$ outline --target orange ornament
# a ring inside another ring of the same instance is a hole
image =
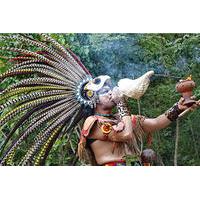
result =
[[[109,123],[104,123],[101,127],[101,129],[104,135],[108,135],[112,130],[112,125]]]

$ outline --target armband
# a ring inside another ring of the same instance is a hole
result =
[[[130,113],[127,105],[125,101],[125,99],[121,99],[119,103],[117,105],[118,112],[121,119],[122,119],[122,117],[126,116],[130,116]]]
[[[174,121],[178,118],[179,114],[183,112],[183,110],[180,110],[178,106],[178,103],[177,103],[173,105],[170,109],[165,112],[165,116],[171,121]]]

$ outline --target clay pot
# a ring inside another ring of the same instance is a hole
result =
[[[144,166],[151,166],[152,164],[156,159],[156,153],[151,149],[147,149],[143,150],[143,151],[141,155],[142,162]]]
[[[184,101],[183,105],[191,106],[194,102],[195,104],[195,100],[193,100],[192,101],[191,96],[193,96],[192,91],[195,87],[195,82],[192,80],[181,80],[176,84],[176,88],[177,92],[181,93],[183,98],[186,100]]]

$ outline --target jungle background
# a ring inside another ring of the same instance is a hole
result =
[[[80,58],[84,64],[91,72],[95,76],[106,74],[111,76],[115,82],[122,78],[136,78],[150,70],[154,70],[155,74],[147,91],[140,101],[141,109],[141,114],[148,117],[155,117],[163,113],[179,100],[180,96],[175,90],[175,86],[179,79],[183,79],[191,75],[197,86],[196,87],[194,93],[200,99],[200,34],[120,34],[115,33],[107,34],[81,34],[83,33],[73,34],[70,33],[66,34],[49,34],[65,47],[70,47]],[[194,112],[191,112],[181,119],[179,123],[180,128],[177,155],[177,161],[178,165],[200,165],[200,132],[200,108]],[[153,140],[152,147],[157,154],[159,159],[159,165],[165,165],[169,166],[174,165],[175,142],[176,136],[176,123],[172,123],[169,127],[161,131],[157,132],[153,135]],[[46,162],[46,165],[83,165],[78,160],[76,156],[76,147],[78,142],[78,138],[75,133],[71,143],[66,143],[67,138],[60,138],[54,145]],[[0,72],[2,73],[11,66],[7,58],[15,55],[12,53],[6,52],[0,52],[1,56],[0,61]],[[0,144],[5,140],[5,136],[13,126],[15,119],[0,130]],[[25,47],[23,43],[7,41],[0,41],[0,46]],[[129,104],[132,113],[138,114],[138,106],[135,100],[130,99]],[[5,87],[20,80],[16,78],[12,78],[2,84],[1,89]],[[29,34],[33,37],[42,40],[37,34]],[[23,153],[23,148],[21,148],[18,154]],[[1,34],[5,36],[10,34]],[[32,47],[31,50],[37,50]]]

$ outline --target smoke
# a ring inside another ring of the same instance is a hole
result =
[[[112,77],[115,82],[122,78],[136,78],[142,75],[146,72],[153,69],[155,72],[156,66],[153,67],[151,63],[149,64],[144,64],[143,49],[139,46],[138,41],[141,36],[140,34],[90,34],[89,37],[90,44],[86,44],[89,45],[89,55],[91,59],[92,63],[91,65],[91,69],[95,74],[97,76],[101,74],[106,74]],[[161,71],[160,66],[158,71]]]
[[[145,56],[144,49],[139,45],[138,41],[144,35],[140,34],[77,34],[79,42],[83,52],[87,52],[87,55],[84,56],[80,55],[84,62],[90,70],[94,76],[105,75],[110,75],[115,82],[122,78],[137,78],[142,75],[146,72],[150,70],[154,70],[155,74],[159,75],[164,77],[169,75],[169,71],[165,66],[161,65],[159,60],[151,60],[146,64],[145,60]],[[174,67],[174,70],[170,69],[170,73],[177,75],[185,72],[188,68],[188,57],[183,55],[178,58]],[[193,50],[193,58],[198,64],[200,61],[199,49],[195,48]],[[157,77],[153,75],[154,79]],[[176,77],[177,79],[180,77]]]

